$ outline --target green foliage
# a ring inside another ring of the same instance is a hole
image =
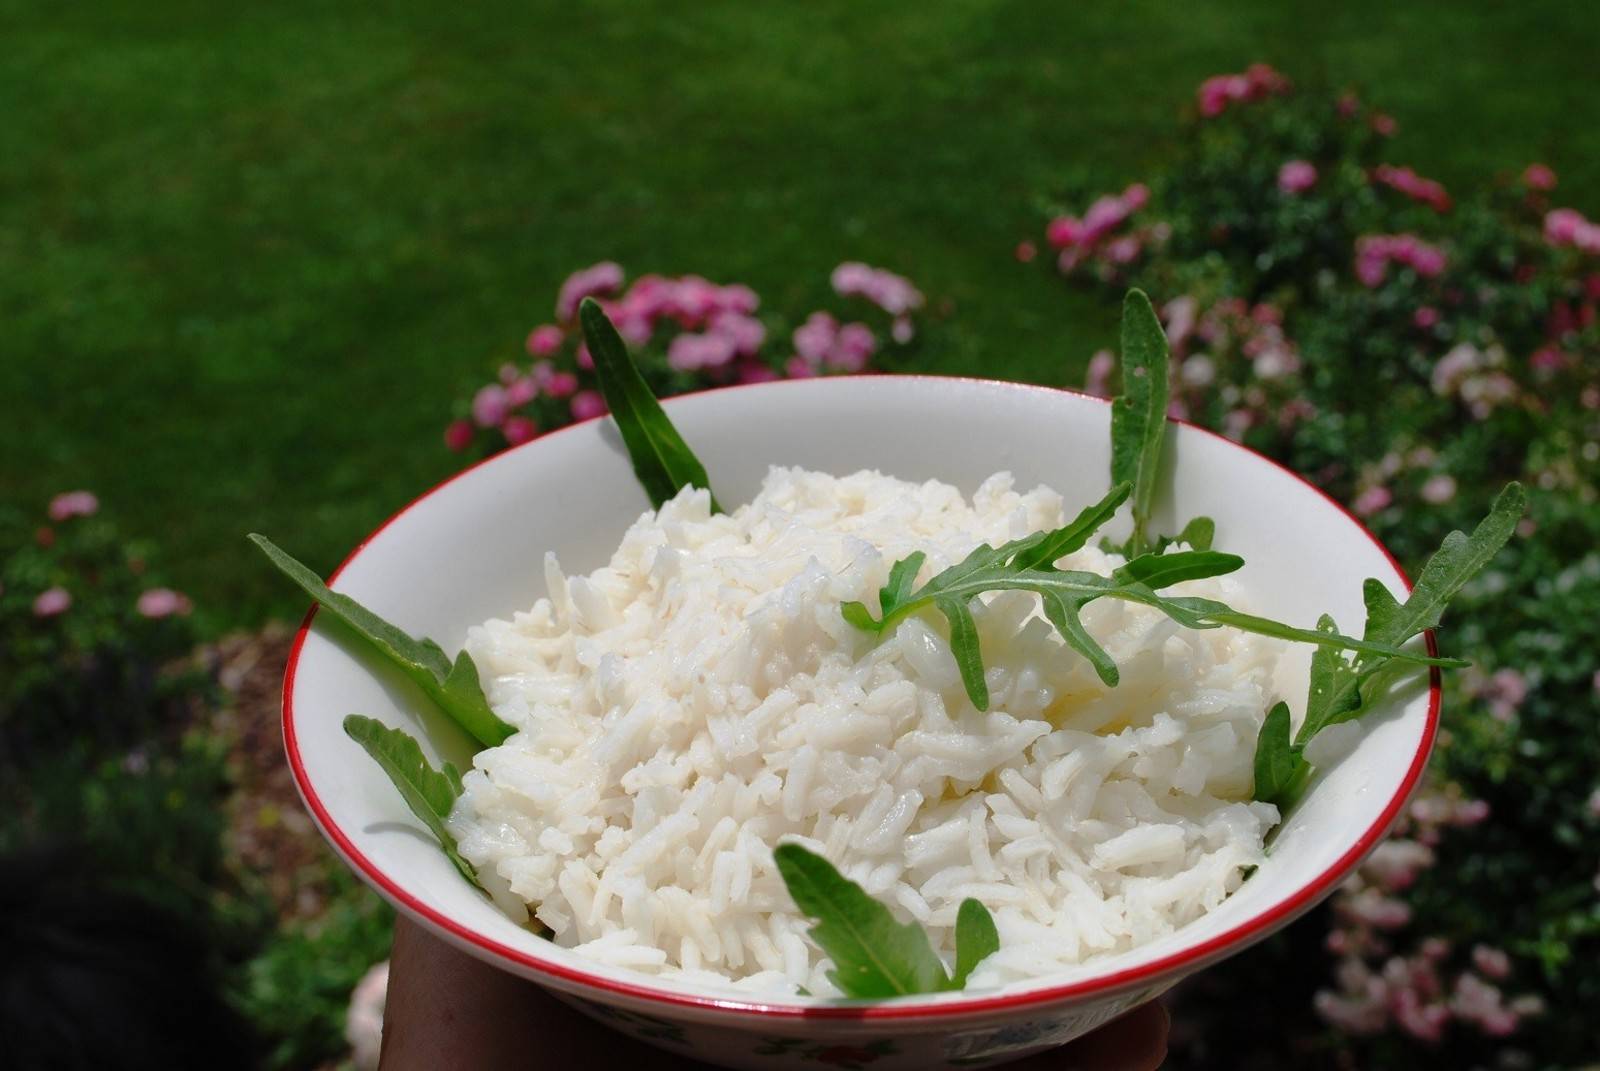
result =
[[[380,765],[415,816],[426,825],[456,869],[470,882],[477,885],[477,875],[471,864],[458,853],[455,839],[446,826],[450,812],[462,792],[461,775],[454,765],[446,761],[441,770],[435,770],[425,757],[418,742],[403,730],[391,728],[373,718],[350,714],[342,722],[346,734],[360,745]]]
[[[416,684],[447,716],[483,746],[497,746],[516,731],[490,709],[473,662],[464,649],[452,663],[435,641],[425,637],[419,641],[370,611],[348,595],[331,591],[319,576],[263,536],[252,533],[249,538],[277,568],[322,606],[365,640],[378,653]]]
[[[1268,713],[1257,740],[1255,798],[1277,804],[1281,811],[1294,804],[1311,771],[1303,756],[1304,746],[1328,726],[1360,717],[1384,691],[1378,682],[1394,660],[1390,656],[1367,652],[1348,658],[1332,647],[1319,647],[1312,657],[1307,701],[1301,725],[1292,745],[1288,737],[1288,710],[1281,702]],[[1401,603],[1375,578],[1366,579],[1363,590],[1367,613],[1364,640],[1398,646],[1440,623],[1446,606],[1474,576],[1484,569],[1506,544],[1526,511],[1526,492],[1514,481],[1501,492],[1490,512],[1469,535],[1453,530],[1424,566],[1405,602]],[[1318,621],[1318,631],[1335,635],[1335,621],[1326,614]]]
[[[328,874],[333,887],[330,902],[315,920],[292,922],[277,929],[231,980],[229,999],[269,1041],[262,1060],[265,1071],[298,1071],[323,1065],[348,1051],[343,1031],[352,989],[372,965],[386,958],[392,940],[393,910],[340,866],[333,863]]]
[[[1146,293],[1132,288],[1124,298],[1120,357],[1124,391],[1113,403],[1111,426],[1111,483],[1131,485],[1133,528],[1125,552],[1130,559],[1144,553],[1150,543],[1147,534],[1150,512],[1160,471],[1162,447],[1165,438],[1169,391],[1169,357],[1167,339]]]
[[[840,607],[846,621],[880,636],[909,615],[932,605],[948,621],[951,647],[967,693],[977,710],[987,710],[988,697],[977,631],[967,606],[978,594],[1000,590],[1027,590],[1040,596],[1044,613],[1068,646],[1089,661],[1104,684],[1115,687],[1121,677],[1114,661],[1082,625],[1081,609],[1096,598],[1107,597],[1151,606],[1188,628],[1205,629],[1227,626],[1272,637],[1347,649],[1426,665],[1460,665],[1456,660],[1433,658],[1373,640],[1360,640],[1334,632],[1301,629],[1237,611],[1213,599],[1162,596],[1157,589],[1186,581],[1227,574],[1244,564],[1238,556],[1206,550],[1145,554],[1134,558],[1107,576],[1076,570],[1059,570],[1051,562],[1082,547],[1129,493],[1124,482],[1061,529],[1036,533],[997,547],[981,544],[964,559],[913,590],[909,590],[923,558],[918,552],[894,565],[887,585],[880,590],[881,618],[874,619],[865,605],[849,601]]]
[[[686,485],[711,490],[706,471],[668,418],[629,355],[623,341],[596,301],[586,297],[580,307],[580,320],[594,363],[603,395],[625,443],[637,478],[657,509]],[[712,512],[721,512],[713,493]]]
[[[1590,1008],[1600,999],[1600,922],[1592,846],[1600,823],[1589,803],[1600,764],[1600,698],[1592,653],[1600,639],[1600,490],[1600,282],[1592,255],[1545,240],[1545,214],[1567,203],[1596,215],[1566,169],[1554,194],[1522,178],[1463,193],[1443,212],[1373,180],[1379,165],[1413,162],[1409,150],[1377,133],[1378,113],[1353,98],[1301,92],[1234,107],[1221,117],[1190,123],[1150,183],[1151,202],[1130,224],[1142,237],[1138,258],[1120,267],[1092,260],[1073,274],[1105,289],[1107,304],[1132,283],[1168,298],[1161,310],[1171,339],[1173,404],[1187,415],[1285,463],[1349,503],[1426,589],[1454,594],[1440,641],[1476,668],[1446,677],[1445,719],[1432,775],[1489,804],[1487,821],[1448,831],[1403,897],[1412,907],[1413,925],[1382,940],[1397,955],[1431,937],[1462,950],[1484,942],[1514,954],[1507,993],[1535,988],[1550,1009],[1501,1040],[1452,1020],[1441,1043],[1420,1042],[1391,1020],[1374,1039],[1321,1032],[1316,1065],[1577,1067],[1600,1049]],[[1300,1038],[1320,1035],[1305,993],[1289,987],[1268,1012],[1252,1003],[1248,1025],[1222,1010],[1273,972],[1264,949],[1225,964],[1194,990],[1214,994],[1215,1014],[1184,1008],[1239,1066],[1283,1066],[1312,1052],[1263,1036],[1253,1024],[1266,1015]],[[1447,579],[1448,550],[1419,573],[1428,552],[1455,530],[1491,514],[1508,480],[1527,486],[1527,519],[1503,512],[1495,538],[1505,549],[1465,586]],[[1320,726],[1359,713],[1363,691],[1383,684],[1375,661],[1320,648],[1313,656],[1312,713],[1300,743]],[[1423,600],[1399,608],[1385,591],[1368,588],[1369,638],[1394,639],[1439,621]],[[1292,797],[1301,759],[1280,718],[1269,721],[1257,778]],[[1363,238],[1408,235],[1439,259],[1359,274]],[[1316,183],[1295,193],[1279,186],[1279,169],[1292,160],[1314,165]],[[1390,952],[1365,950],[1375,971]],[[1421,135],[1453,138],[1453,123]]]
[[[890,910],[836,870],[827,859],[791,842],[775,848],[774,857],[789,892],[801,912],[819,921],[808,933],[835,965],[828,976],[847,998],[882,998],[961,989],[978,962],[998,949],[998,936],[990,913],[979,901],[967,897],[959,907],[956,932],[957,962],[955,977],[951,978],[919,924],[896,922]]]
[[[62,747],[81,747],[90,755],[106,754],[135,744],[179,720],[193,701],[209,695],[209,682],[194,667],[181,663],[194,644],[194,630],[183,612],[151,619],[137,611],[140,594],[162,586],[147,544],[125,541],[114,522],[103,515],[79,516],[56,522],[0,510],[0,779],[11,779],[19,771],[48,760]],[[71,606],[53,616],[39,616],[34,603],[51,588],[66,592]]]

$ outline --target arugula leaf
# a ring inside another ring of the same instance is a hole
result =
[[[1399,604],[1380,582],[1369,578],[1362,589],[1368,615],[1364,635],[1366,641],[1390,647],[1398,646],[1427,629],[1438,626],[1447,603],[1493,558],[1511,537],[1526,509],[1525,488],[1514,481],[1504,488],[1485,517],[1469,535],[1453,530],[1425,565],[1405,602]],[[1314,667],[1306,714],[1296,741],[1303,745],[1325,727],[1359,716],[1364,707],[1361,689],[1389,660],[1370,652],[1353,660],[1334,658]]]
[[[1125,297],[1121,327],[1121,365],[1123,376],[1123,393],[1113,403],[1111,422],[1112,450],[1111,477],[1113,484],[1127,482],[1132,486],[1133,531],[1129,541],[1129,558],[1149,550],[1147,528],[1159,470],[1169,396],[1169,352],[1166,337],[1148,296],[1142,290],[1130,289]]]
[[[496,747],[515,732],[514,728],[499,718],[488,705],[475,667],[469,655],[463,650],[452,664],[438,644],[428,638],[417,640],[370,611],[347,595],[331,591],[318,575],[260,534],[251,534],[248,538],[286,575],[314,600],[357,633],[433,700],[454,722],[482,745]]]
[[[1367,646],[1397,647],[1425,630],[1437,626],[1450,599],[1489,562],[1511,537],[1527,505],[1522,485],[1512,482],[1500,493],[1486,518],[1469,535],[1453,530],[1423,568],[1406,602],[1398,602],[1380,581],[1369,577],[1362,586],[1367,615],[1363,644],[1350,656],[1325,645],[1312,654],[1305,717],[1292,745],[1288,739],[1288,708],[1280,702],[1268,715],[1257,741],[1255,798],[1277,804],[1281,814],[1298,799],[1308,785],[1313,768],[1303,757],[1304,747],[1326,727],[1361,717],[1375,697],[1366,693],[1399,659]],[[1338,635],[1333,617],[1323,614],[1316,631],[1329,638]]]
[[[445,824],[450,812],[463,790],[461,775],[451,763],[444,763],[442,771],[434,769],[424,755],[417,741],[402,730],[391,728],[370,717],[350,715],[342,721],[346,734],[360,745],[384,770],[411,810],[432,832],[447,856],[462,876],[475,885],[479,885],[475,869],[458,853],[456,842]]]
[[[956,966],[950,988],[954,990],[964,989],[969,976],[979,963],[999,949],[999,936],[992,917],[983,904],[974,898],[967,898],[959,905],[956,928]]]
[[[593,359],[600,389],[621,433],[637,478],[656,509],[675,496],[686,484],[710,490],[708,474],[664,412],[632,359],[614,326],[594,298],[585,298],[580,306],[579,317],[587,346]],[[714,512],[722,512],[713,493],[711,507]]]
[[[1215,523],[1211,517],[1199,516],[1191,519],[1176,536],[1160,536],[1155,543],[1153,550],[1158,554],[1172,544],[1183,543],[1195,550],[1211,550],[1214,541],[1215,531]]]
[[[1291,718],[1288,704],[1280,701],[1268,713],[1259,735],[1254,762],[1254,799],[1279,805],[1281,810],[1293,799],[1310,770],[1297,747],[1291,743]]]
[[[795,843],[777,846],[773,854],[782,878],[800,911],[819,922],[808,933],[835,965],[828,978],[849,998],[877,998],[944,991],[951,983],[925,932],[916,923],[898,924],[886,907],[838,872],[826,859]]]
[[[848,623],[880,636],[903,618],[932,605],[950,624],[950,642],[967,694],[977,709],[986,711],[989,702],[977,632],[967,603],[988,590],[1027,590],[1040,595],[1044,613],[1067,645],[1087,659],[1105,685],[1115,687],[1121,678],[1114,662],[1082,626],[1081,609],[1096,598],[1109,597],[1151,606],[1189,628],[1205,629],[1228,626],[1269,636],[1329,645],[1428,664],[1460,664],[1333,632],[1306,630],[1235,611],[1217,600],[1163,596],[1155,589],[1179,582],[1227,574],[1244,564],[1238,556],[1202,550],[1140,555],[1108,576],[1073,570],[1058,570],[1051,563],[1061,548],[1079,549],[1128,493],[1124,484],[1062,529],[1036,533],[997,548],[982,544],[962,560],[913,590],[910,585],[923,560],[920,552],[896,564],[879,594],[882,616],[875,620],[862,602],[845,602],[840,611]]]
[[[823,857],[790,842],[775,848],[774,858],[792,898],[803,914],[819,921],[808,933],[836,967],[828,976],[846,997],[877,998],[963,989],[972,970],[1000,946],[992,916],[978,900],[969,897],[959,905],[956,930],[957,966],[954,978],[950,977],[923,929],[915,923],[896,923],[888,908],[845,877]]]

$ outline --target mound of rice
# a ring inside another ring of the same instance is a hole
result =
[[[840,618],[841,600],[875,601],[893,561],[924,549],[924,580],[972,550],[1064,523],[1062,497],[1044,486],[1019,494],[1008,473],[989,478],[969,502],[951,485],[909,483],[868,471],[838,477],[796,469],[772,469],[757,499],[729,515],[710,515],[707,494],[688,490],[630,527],[608,567],[571,579],[547,556],[548,597],[527,612],[473,629],[467,641],[497,713],[520,730],[504,744],[478,753],[450,826],[497,902],[520,919],[530,910],[558,942],[594,959],[658,976],[772,994],[836,992],[772,861],[772,847],[788,839],[805,844],[928,932],[948,962],[959,902],[975,896],[993,912],[1002,942],[969,983],[986,987],[1039,976],[1163,936],[1218,904],[1263,857],[1263,836],[1278,817],[1272,806],[1248,802],[1253,744],[1269,700],[1278,643],[1227,629],[1187,631],[1153,610],[1104,598],[1085,608],[1085,624],[1121,666],[1121,685],[1109,690],[1038,614],[1036,596],[1013,591],[974,602],[991,695],[990,712],[978,713],[967,699],[936,613],[905,621],[880,643]],[[1171,589],[1248,605],[1237,585],[1224,577]],[[1088,547],[1060,564],[1106,573],[1123,560]]]

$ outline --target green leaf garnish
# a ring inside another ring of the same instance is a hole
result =
[[[516,730],[498,717],[488,705],[475,666],[466,651],[460,652],[453,664],[435,642],[427,638],[417,640],[356,602],[352,597],[330,590],[314,572],[260,534],[250,534],[249,539],[286,575],[315,601],[365,639],[379,653],[419,687],[453,721],[483,746],[496,746],[511,736]]]
[[[951,979],[924,931],[917,923],[898,923],[887,908],[841,874],[825,858],[791,842],[774,849],[774,860],[799,911],[818,922],[808,933],[835,965],[828,977],[847,998],[882,998],[960,989],[977,963],[998,948],[998,937],[991,916],[979,901],[969,898],[959,905],[957,927],[957,980]]]
[[[603,396],[621,434],[637,478],[655,508],[659,508],[687,485],[710,490],[707,472],[670,421],[628,353],[623,340],[598,303],[587,297],[580,305],[579,318]],[[713,492],[711,506],[713,512],[722,512]]]
[[[1277,722],[1278,706],[1268,716],[1257,742],[1255,798],[1277,804],[1282,812],[1295,802],[1307,787],[1312,767],[1302,758],[1305,745],[1326,727],[1360,717],[1376,698],[1371,687],[1395,659],[1386,653],[1356,648],[1353,657],[1324,646],[1313,654],[1305,717],[1291,747],[1287,737],[1287,710]],[[1363,642],[1393,648],[1438,625],[1450,600],[1480,571],[1509,540],[1526,508],[1526,493],[1519,483],[1511,483],[1500,493],[1484,520],[1469,535],[1453,530],[1423,568],[1407,600],[1401,604],[1377,579],[1368,578],[1362,587],[1367,616]],[[1323,615],[1317,626],[1322,635],[1334,635],[1336,626],[1332,616]],[[1295,763],[1293,777],[1278,777],[1278,773]]]
[[[966,898],[959,907],[956,928],[956,967],[951,982],[951,990],[963,990],[970,975],[980,962],[999,949],[999,936],[992,917],[982,903],[972,898]]]
[[[1137,556],[1108,577],[1084,571],[1055,569],[1053,561],[1082,547],[1128,493],[1125,483],[1060,530],[1035,533],[997,548],[985,544],[917,589],[908,590],[922,559],[920,552],[897,563],[879,594],[882,617],[874,619],[864,603],[843,603],[841,613],[851,625],[881,635],[906,617],[932,605],[949,623],[951,647],[968,696],[978,710],[987,710],[989,701],[976,628],[967,604],[977,595],[994,590],[1028,590],[1040,595],[1044,613],[1067,645],[1089,660],[1102,682],[1113,688],[1121,677],[1113,660],[1088,633],[1081,622],[1081,609],[1096,598],[1109,597],[1151,606],[1189,628],[1206,629],[1227,626],[1269,636],[1352,649],[1429,664],[1460,664],[1373,642],[1330,633],[1302,629],[1234,610],[1218,600],[1162,596],[1156,589],[1184,581],[1228,574],[1244,564],[1240,557],[1213,551],[1190,551]]]
[[[1495,555],[1511,538],[1526,509],[1526,493],[1520,483],[1509,483],[1496,498],[1488,515],[1469,534],[1453,530],[1423,567],[1407,600],[1399,604],[1380,582],[1369,578],[1362,589],[1368,613],[1364,635],[1368,641],[1394,647],[1439,624],[1448,603]],[[1325,727],[1358,716],[1364,705],[1361,689],[1388,660],[1371,654],[1351,660],[1336,658],[1326,661],[1308,696],[1306,716],[1296,740],[1303,745]]]
[[[1159,471],[1169,397],[1169,352],[1165,333],[1146,293],[1131,288],[1125,297],[1121,329],[1121,365],[1124,391],[1113,403],[1111,421],[1112,454],[1111,477],[1113,484],[1131,484],[1133,528],[1126,553],[1131,558],[1150,550],[1147,529]]]
[[[1254,762],[1254,799],[1279,805],[1281,810],[1298,791],[1310,770],[1297,747],[1291,743],[1291,716],[1287,703],[1279,702],[1268,713],[1259,736]],[[1331,649],[1319,648],[1318,654]]]
[[[417,741],[402,730],[391,728],[370,717],[350,715],[342,721],[346,734],[364,748],[386,773],[415,816],[429,828],[452,863],[468,881],[478,884],[475,868],[458,853],[456,842],[444,823],[463,789],[460,773],[447,761],[441,770],[435,770],[425,757]]]
[[[1215,533],[1215,523],[1211,517],[1200,516],[1191,519],[1176,536],[1161,536],[1157,539],[1153,548],[1154,552],[1160,553],[1168,546],[1179,543],[1185,544],[1195,550],[1210,550],[1213,544]]]

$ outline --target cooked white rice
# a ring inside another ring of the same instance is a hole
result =
[[[880,643],[840,618],[841,600],[872,605],[893,561],[924,549],[924,580],[973,549],[1064,523],[1062,497],[1045,487],[1018,494],[1008,473],[989,478],[969,502],[945,483],[912,484],[869,471],[843,477],[774,468],[753,503],[714,517],[706,493],[688,491],[631,526],[609,565],[586,577],[565,577],[552,557],[544,562],[550,595],[527,612],[471,630],[468,640],[496,712],[520,731],[476,758],[450,826],[496,900],[520,918],[530,909],[558,943],[594,959],[658,976],[775,994],[836,992],[772,861],[772,847],[791,839],[817,851],[905,918],[920,921],[948,961],[959,902],[975,896],[994,913],[1002,944],[971,980],[976,987],[1036,977],[1147,942],[1205,913],[1238,886],[1243,868],[1260,862],[1275,808],[1248,801],[1253,743],[1267,706],[1278,643],[1226,629],[1190,632],[1149,609],[1103,598],[1085,608],[1085,624],[1121,666],[1121,686],[1109,690],[1038,614],[1036,596],[1011,591],[973,603],[992,695],[988,714],[967,700],[937,614],[905,621]],[[1249,605],[1236,583],[1224,577],[1171,589]],[[1122,560],[1088,547],[1061,564],[1105,573]]]

